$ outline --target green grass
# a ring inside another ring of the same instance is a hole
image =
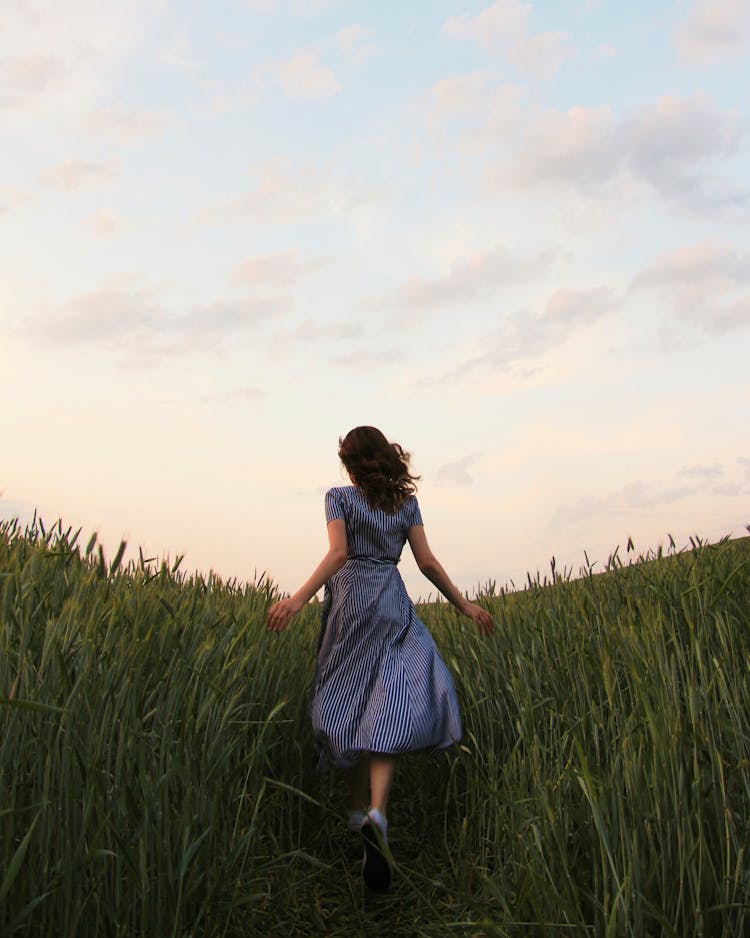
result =
[[[93,539],[80,547],[72,531],[0,525],[0,934],[39,936],[401,935],[408,936],[736,936],[750,930],[750,865],[747,852],[750,797],[750,542],[728,541],[623,565],[615,554],[602,575],[530,577],[525,589],[506,594],[487,583],[480,600],[497,616],[498,629],[484,641],[447,604],[427,603],[420,609],[455,677],[464,719],[463,745],[441,758],[407,757],[399,765],[389,817],[397,871],[392,893],[370,897],[360,884],[360,844],[345,829],[345,783],[337,774],[319,775],[305,707],[319,622],[313,602],[283,635],[266,634],[262,620],[277,590],[263,578],[252,586],[180,573],[179,564],[107,562]]]

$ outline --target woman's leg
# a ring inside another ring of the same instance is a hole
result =
[[[371,753],[369,761],[370,807],[379,811],[385,818],[389,792],[393,778],[395,768],[396,756]]]
[[[348,770],[349,796],[350,794],[349,806],[351,811],[367,811],[370,799],[370,756],[363,756],[356,765]]]
[[[383,892],[389,890],[392,879],[392,871],[387,844],[387,830],[386,807],[395,767],[395,756],[383,754],[370,753],[369,761],[370,771],[370,809],[360,831],[364,839],[363,876],[366,885],[374,891]]]

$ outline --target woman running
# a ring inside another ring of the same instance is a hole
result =
[[[454,585],[428,545],[415,492],[418,478],[409,472],[409,454],[374,427],[364,426],[352,430],[340,441],[339,456],[353,484],[330,489],[325,497],[329,550],[307,581],[291,596],[276,603],[269,610],[266,625],[270,631],[282,631],[297,612],[324,586],[323,620],[310,704],[313,728],[324,764],[347,769],[350,794],[349,827],[362,833],[365,848],[363,874],[366,885],[380,892],[390,887],[391,871],[387,847],[387,803],[397,756],[407,752],[444,750],[461,737],[460,713],[453,682],[429,632],[418,617],[397,568],[403,546],[407,540],[420,570],[460,612],[474,620],[481,635],[490,633],[494,624],[488,611],[466,599]]]

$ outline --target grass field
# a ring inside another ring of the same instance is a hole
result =
[[[343,778],[319,774],[305,708],[319,621],[315,602],[280,636],[264,632],[264,612],[276,593],[272,583],[242,584],[182,574],[177,564],[107,562],[93,540],[82,546],[69,530],[0,524],[0,935],[85,936],[395,935],[412,936],[737,936],[750,933],[750,541],[726,541],[623,565],[616,553],[604,574],[529,579],[524,589],[507,594],[487,584],[480,600],[496,614],[498,629],[484,640],[446,604],[423,605],[420,612],[454,674],[465,720],[462,745],[441,758],[411,757],[399,764],[389,817],[397,868],[393,891],[379,898],[365,894],[359,876],[360,844],[346,830]]]

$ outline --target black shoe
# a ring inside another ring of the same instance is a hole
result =
[[[392,879],[392,872],[389,860],[384,820],[380,812],[370,811],[362,824],[361,831],[364,842],[364,852],[362,873],[365,884],[374,892],[385,892],[390,888]],[[377,822],[381,821],[382,825]]]

